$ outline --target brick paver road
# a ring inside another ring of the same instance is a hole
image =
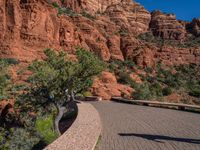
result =
[[[96,108],[99,112],[103,126],[102,136],[100,141],[96,149],[101,150],[200,150],[200,114],[166,109],[149,107],[132,105],[127,104],[123,104],[112,102],[91,102]]]

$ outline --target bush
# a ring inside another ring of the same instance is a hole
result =
[[[1,58],[0,61],[3,61],[9,65],[14,65],[19,64],[19,60],[18,60],[14,58]]]
[[[130,60],[125,60],[123,63],[123,65],[130,69],[135,66],[136,66],[134,62]]]
[[[143,83],[142,85],[141,83],[133,94],[133,98],[139,100],[149,100],[151,97],[151,93],[148,83]]]
[[[85,11],[81,12],[81,14],[82,16],[92,20],[96,19],[95,16],[90,15],[88,12]]]
[[[9,147],[9,145],[7,141],[8,135],[8,131],[7,131],[3,128],[0,127],[0,149],[3,150],[7,150]]]
[[[58,3],[54,2],[53,1],[52,6],[58,10],[58,15],[62,15],[63,14],[70,16],[76,16],[77,15],[71,8],[65,7],[61,7]]]
[[[132,80],[127,72],[123,71],[120,71],[118,74],[118,80],[117,78],[118,83],[130,85],[132,81]]]
[[[173,90],[169,87],[166,87],[162,89],[162,92],[163,96],[167,96],[171,94],[172,94]]]
[[[57,2],[53,2],[52,5],[54,8],[59,8],[60,7],[58,3]]]
[[[136,66],[134,62],[130,60],[120,61],[122,60],[112,60],[109,64],[109,66],[108,66],[111,72],[119,72],[119,70],[124,71],[126,69],[131,69],[135,66]]]
[[[154,43],[158,46],[162,46],[164,44],[164,40],[162,38],[154,36],[152,32],[146,32],[148,33],[143,33],[138,36],[137,38],[143,41],[150,43]]]
[[[34,146],[36,144],[40,141],[40,138],[35,135],[26,129],[20,128],[15,128],[17,129],[12,129],[12,131],[10,135],[9,136],[9,142],[8,140],[9,145],[9,149],[12,150],[31,150]]]
[[[127,36],[129,32],[128,31],[127,29],[123,29],[121,28],[119,32],[120,35],[123,36]]]
[[[153,71],[153,69],[149,67],[147,67],[146,69],[145,67],[145,72],[150,73],[154,72]]]
[[[157,45],[158,46],[170,45],[171,46],[183,48],[196,47],[200,46],[200,37],[191,36],[186,38],[185,41],[181,42],[168,39],[162,39],[161,37],[155,36],[154,36],[152,32],[146,32],[148,33],[143,33],[138,36],[138,40],[139,39],[143,41],[150,43],[153,43]]]
[[[54,130],[53,129],[53,117],[51,116],[47,116],[49,117],[42,117],[37,119],[36,122],[36,129],[39,133],[43,139],[46,144],[49,144],[53,142],[58,136]]]
[[[85,91],[87,92],[83,92],[83,96],[86,97],[92,96],[92,93],[89,91]]]
[[[152,85],[151,83],[149,87],[150,89],[152,99],[154,96],[154,98],[161,97],[163,96],[162,92],[162,88],[160,84],[158,83],[153,83]]]
[[[7,73],[8,71],[8,65],[5,61],[1,60],[0,61],[0,100],[6,97],[7,97],[7,91],[6,93],[7,89],[7,85],[8,87],[10,77],[9,77]]]
[[[189,94],[190,96],[194,96],[195,97],[200,98],[200,86],[198,87],[196,87],[192,89],[190,89]]]

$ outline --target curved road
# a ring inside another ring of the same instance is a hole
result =
[[[200,150],[200,114],[166,109],[124,104],[112,102],[91,102],[99,112],[103,126],[102,136],[97,145],[96,149],[99,150]]]

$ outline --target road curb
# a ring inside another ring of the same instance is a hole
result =
[[[78,115],[76,119],[70,128],[61,136],[51,144],[44,149],[46,150],[93,150],[95,147],[99,137],[100,136],[102,127],[100,117],[98,111],[92,105],[88,103],[81,102],[77,104],[78,106]]]

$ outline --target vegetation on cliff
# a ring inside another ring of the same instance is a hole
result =
[[[192,35],[188,35],[188,36],[184,41],[176,40],[164,39],[160,37],[154,36],[152,32],[148,32],[140,34],[137,38],[143,41],[148,43],[152,43],[159,47],[166,46],[171,46],[181,48],[186,48],[199,47],[200,45],[200,37],[196,37]]]
[[[85,92],[92,85],[93,77],[99,74],[104,68],[104,63],[96,56],[90,52],[85,50],[81,48],[77,48],[76,52],[76,56],[77,60],[75,61],[70,60],[68,56],[62,51],[57,54],[54,50],[48,49],[44,51],[46,56],[45,60],[41,61],[37,60],[32,63],[28,68],[32,73],[28,80],[29,86],[25,91],[16,98],[15,105],[15,109],[12,116],[4,115],[4,120],[9,117],[9,122],[5,121],[1,122],[0,131],[0,145],[2,149],[31,149],[35,147],[48,144],[55,140],[61,134],[59,128],[59,121],[62,119],[63,115],[69,111],[68,107],[68,103],[75,100],[75,96],[80,93]],[[6,81],[2,87],[5,87],[7,80],[4,80],[4,74],[1,75],[3,81]],[[4,64],[2,64],[0,68],[4,69]],[[2,93],[4,92],[4,88],[1,89]]]
[[[161,63],[157,64],[156,68],[152,68],[146,67],[148,68],[143,69],[134,64],[134,62],[130,61],[123,61],[125,62],[118,61],[114,61],[109,64],[110,71],[114,72],[115,74],[118,78],[118,82],[122,84],[125,84],[131,86],[131,87],[136,90],[132,93],[132,99],[150,100],[152,99],[161,100],[164,98],[163,97],[171,95],[173,93],[181,93],[179,94],[186,93],[193,97],[200,98],[200,77],[199,66],[194,64],[189,65],[185,65],[175,66],[168,67]],[[130,74],[136,70],[141,70],[145,73],[138,75],[142,78],[142,83],[139,83],[135,82],[135,80],[130,77]]]

